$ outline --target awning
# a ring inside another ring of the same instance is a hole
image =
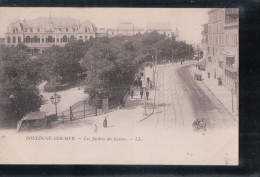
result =
[[[223,54],[230,57],[235,57],[235,54],[233,52],[227,51],[223,51],[222,54]]]

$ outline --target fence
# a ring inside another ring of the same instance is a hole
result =
[[[102,109],[97,109],[93,107],[88,104],[88,101],[84,100],[84,101],[77,102],[77,103],[71,106],[70,107],[69,109],[62,112],[58,114],[58,118],[61,120],[65,121],[69,120],[72,121],[72,120],[85,118],[102,114]]]

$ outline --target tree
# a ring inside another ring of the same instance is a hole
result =
[[[37,60],[33,60],[29,58],[27,51],[27,47],[21,44],[16,47],[7,48],[1,53],[0,60],[0,96],[1,100],[0,104],[1,110],[4,115],[4,119],[10,122],[14,121],[15,122],[19,121],[24,115],[30,112],[39,110],[40,107],[43,102],[42,98],[37,87],[37,86],[42,80],[40,73],[40,65]]]
[[[102,38],[96,39],[93,45],[85,55],[82,63],[87,71],[87,77],[82,84],[86,91],[92,99],[99,99],[108,98],[112,96],[119,95],[121,96],[124,90],[128,89],[128,86],[133,82],[136,71],[138,70],[137,65],[139,59],[141,59],[137,57],[137,49],[134,43],[131,40],[130,42],[128,37],[117,37],[113,38]]]
[[[45,79],[49,81],[53,80],[55,78],[61,78],[61,82],[64,83],[75,81],[75,77],[76,78],[82,73],[82,69],[79,63],[80,59],[83,55],[77,43],[73,43],[68,46],[64,47],[54,46],[44,52],[41,57],[40,57],[43,63],[45,76]]]

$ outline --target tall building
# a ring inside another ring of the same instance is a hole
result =
[[[225,9],[223,8],[219,8],[211,10],[208,13],[208,55],[207,68],[208,70],[214,78],[219,78],[217,77],[223,78],[224,74],[224,58],[223,54],[224,48],[224,35],[225,15]]]
[[[227,8],[225,12],[225,22],[224,29],[225,41],[225,45],[223,55],[224,53],[225,67],[224,65],[225,71],[224,80],[226,84],[230,87],[234,89],[234,93],[237,94],[238,92],[238,79],[239,59],[239,9],[237,8]]]
[[[14,22],[9,25],[5,34],[5,45],[8,46],[17,45],[18,43],[22,43],[28,46],[31,54],[40,53],[44,52],[48,48],[54,45],[63,46],[70,41],[76,40],[80,41],[80,40],[84,42],[92,37],[94,38],[97,29],[95,25],[89,21],[82,22],[82,23],[74,19],[68,18],[48,18],[43,17],[28,21],[24,20],[18,20]]]
[[[238,83],[239,77],[238,79],[239,63],[239,8],[223,8],[221,9],[213,9],[208,12],[208,53],[207,68],[208,72],[214,74],[214,78],[220,77],[226,86],[233,89],[234,93],[237,94],[238,92]]]

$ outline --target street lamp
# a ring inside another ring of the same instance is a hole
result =
[[[61,100],[61,96],[55,92],[55,93],[52,97],[51,95],[50,101],[51,99],[52,104],[55,104],[55,108],[56,118],[57,116],[57,105],[60,101]]]

